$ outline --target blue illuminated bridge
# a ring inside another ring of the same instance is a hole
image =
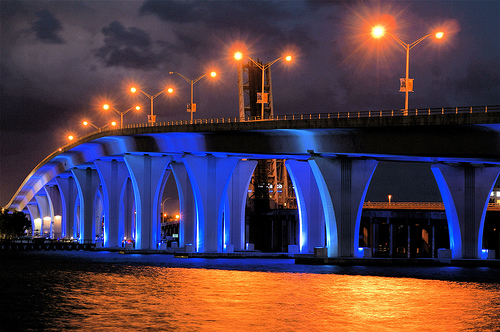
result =
[[[131,125],[123,128],[92,133],[52,153],[29,174],[6,208],[29,212],[34,228],[57,237],[78,239],[82,242],[93,242],[103,234],[104,247],[121,247],[123,238],[135,238],[136,249],[159,249],[162,193],[168,177],[173,174],[177,185],[180,204],[179,246],[189,252],[223,252],[230,248],[245,250],[245,202],[250,181],[258,159],[284,159],[295,190],[299,212],[299,248],[301,253],[312,253],[315,247],[327,247],[328,257],[357,257],[361,211],[368,186],[379,161],[402,161],[429,164],[442,195],[447,217],[452,258],[481,258],[484,219],[490,193],[500,173],[500,106],[413,110],[405,117],[398,111],[358,112],[305,115],[290,115],[257,121],[241,120],[232,118]]]

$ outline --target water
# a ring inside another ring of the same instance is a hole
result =
[[[350,331],[482,331],[496,331],[500,329],[500,271],[491,268],[417,267],[352,267],[295,265],[291,259],[185,259],[164,255],[124,255],[106,252],[18,252],[1,254],[0,279],[1,294],[0,331],[117,331],[317,331],[321,330]]]

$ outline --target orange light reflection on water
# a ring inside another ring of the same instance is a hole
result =
[[[186,331],[199,330],[256,331],[282,330],[399,331],[419,331],[424,328],[429,331],[494,330],[500,326],[500,285],[402,278],[324,274],[282,273],[151,267],[133,267],[130,274],[96,273],[86,273],[78,275],[77,279],[57,290],[66,294],[59,306],[73,305],[74,319],[64,322],[67,328],[97,331],[122,328],[126,330],[176,330]]]

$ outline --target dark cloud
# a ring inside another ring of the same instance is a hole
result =
[[[216,34],[218,33],[212,29],[228,31],[243,34],[250,31],[258,36],[264,35],[274,38],[283,38],[283,28],[278,24],[288,19],[296,18],[300,10],[294,10],[294,7],[298,7],[302,4],[298,2],[245,1],[159,1],[151,0],[145,2],[140,9],[140,14],[149,14],[158,16],[162,21],[181,24],[200,23],[205,25],[209,32]]]
[[[154,48],[154,44],[151,40],[149,35],[145,31],[135,27],[125,28],[121,23],[114,21],[108,26],[103,28],[101,31],[105,37],[104,41],[104,45],[95,52],[95,56],[104,61],[105,65],[110,67],[115,66],[136,69],[140,69],[147,70],[156,68],[159,64],[168,60],[166,47],[167,45],[163,42],[155,44],[161,47],[159,52],[155,53]]]
[[[500,64],[497,59],[492,61],[482,62],[475,62],[468,65],[465,77],[456,83],[456,89],[457,93],[470,99],[481,101],[486,104],[497,103],[500,101]]]
[[[36,37],[41,41],[45,43],[54,44],[62,44],[66,42],[58,35],[62,30],[62,26],[59,20],[51,13],[47,10],[42,10],[35,13],[38,19],[32,26],[31,30],[35,32]]]
[[[196,1],[192,2],[186,1],[163,1],[149,0],[144,3],[140,10],[140,14],[152,14],[156,15],[161,19],[168,22],[184,23],[203,22],[212,27],[219,28],[244,27],[251,27],[256,30],[264,22],[274,22],[278,19],[283,19],[290,16],[288,13],[289,6],[283,6],[279,3],[267,1],[260,1],[256,2],[248,1]]]

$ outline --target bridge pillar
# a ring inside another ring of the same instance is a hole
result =
[[[297,200],[299,215],[299,241],[301,253],[313,253],[315,247],[325,247],[325,223],[324,214],[319,191],[311,167],[309,163],[295,160],[287,160],[285,164],[293,184]]]
[[[58,238],[63,238],[65,234],[65,229],[63,229],[62,216],[62,201],[61,194],[57,185],[47,185],[44,187],[47,194],[48,200],[51,207],[52,232],[52,237],[57,239]]]
[[[62,206],[62,227],[63,237],[67,238],[72,237],[77,238],[76,229],[74,226],[75,205],[78,191],[75,181],[73,177],[67,177],[63,178],[59,176],[55,178],[61,196]]]
[[[133,188],[131,180],[129,176],[125,181],[122,192],[120,198],[120,213],[119,220],[123,220],[123,234],[121,226],[120,224],[119,231],[119,241],[127,239],[132,239],[136,237],[135,209],[135,202]],[[118,245],[121,245],[120,241]]]
[[[158,232],[160,221],[160,198],[162,185],[161,181],[164,175],[167,166],[171,159],[165,156],[160,156],[142,155],[142,156],[126,154],[124,158],[131,177],[135,199],[136,211],[136,249],[158,249],[157,243],[159,235]]]
[[[257,164],[257,160],[238,160],[235,168],[229,182],[227,193],[227,209],[224,210],[225,221],[223,245],[233,245],[234,250],[245,250],[245,213],[246,199],[248,194],[248,190],[252,175]]]
[[[42,232],[40,228],[37,233],[35,230],[36,230],[36,226],[35,219],[40,219],[41,221],[40,211],[39,207],[35,200],[33,200],[26,206],[29,212],[31,221],[32,229],[32,236],[38,235]]]
[[[74,176],[78,189],[80,201],[80,228],[79,240],[81,241],[95,243],[94,209],[95,196],[100,183],[97,171],[89,167],[85,169],[73,169],[71,170]]]
[[[51,206],[45,190],[41,190],[35,197],[35,199],[38,205],[40,213],[41,223],[40,235],[43,236],[51,237],[52,233],[52,217],[53,215]]]
[[[197,214],[197,235],[196,248],[197,252],[222,252],[223,231],[222,216],[224,204],[223,196],[227,195],[227,190],[230,178],[238,160],[237,158],[228,157],[202,156],[184,155],[182,158],[187,170],[192,186],[194,195]]]
[[[123,162],[114,159],[110,161],[99,160],[94,162],[101,181],[104,205],[104,247],[120,247],[124,232],[124,222],[120,222],[120,200],[117,198],[121,197],[122,190],[129,175],[128,170],[124,162]]]
[[[432,165],[431,169],[437,182],[445,207],[448,224],[450,243],[450,248],[452,252],[452,258],[456,259],[465,258],[480,258],[482,247],[484,220],[490,194],[500,173],[500,167],[493,167],[477,166],[469,164],[459,164],[453,165],[438,164]]]
[[[182,162],[174,162],[170,164],[172,169],[178,190],[180,212],[179,231],[179,247],[185,247],[185,244],[195,245],[196,241],[196,218],[194,198],[192,186],[185,166]]]
[[[359,224],[364,200],[369,183],[374,172],[378,162],[374,160],[363,160],[344,157],[340,158],[325,158],[318,156],[313,156],[308,160],[317,183],[323,207],[325,218],[328,254],[329,257],[353,257],[359,244]]]

